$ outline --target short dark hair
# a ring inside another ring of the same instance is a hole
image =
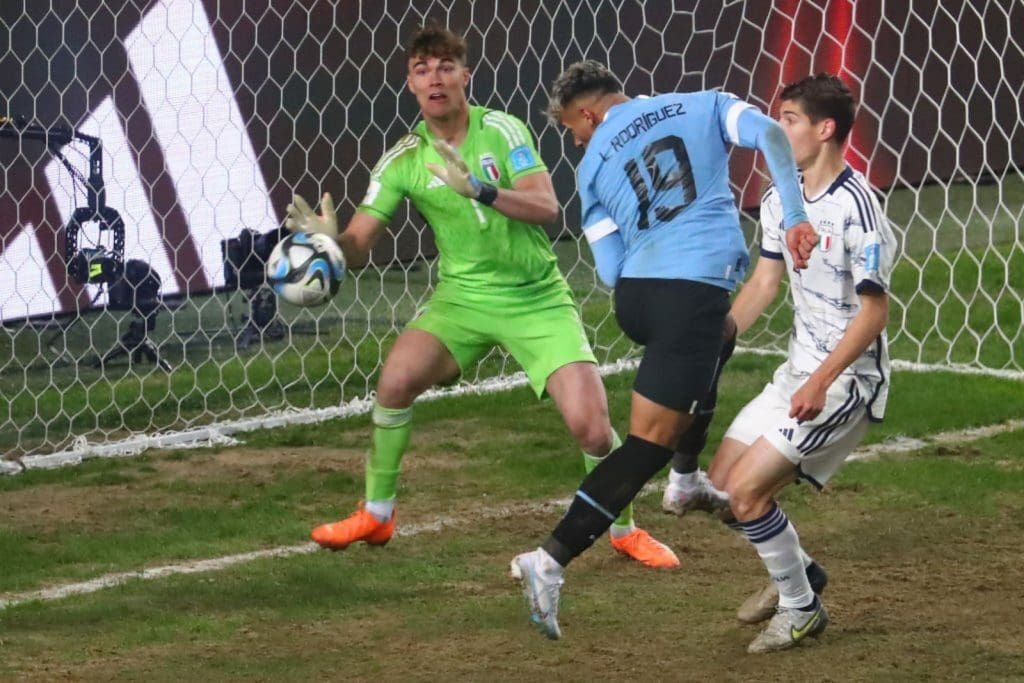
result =
[[[567,104],[584,95],[599,95],[621,93],[623,89],[620,81],[605,65],[593,60],[586,60],[572,64],[555,80],[552,86],[547,113],[548,118],[555,124],[559,123],[564,108]]]
[[[840,146],[844,143],[854,123],[856,106],[850,89],[837,75],[825,73],[820,73],[787,85],[783,88],[780,99],[799,103],[813,123],[817,123],[824,119],[833,119],[836,127],[835,140]]]
[[[416,31],[410,38],[406,46],[406,53],[407,59],[413,59],[419,57],[433,57],[441,59],[447,58],[465,64],[467,63],[468,45],[464,37],[435,22],[428,22]]]

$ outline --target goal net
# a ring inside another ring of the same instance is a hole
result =
[[[415,124],[419,111],[405,88],[404,41],[428,17],[467,34],[471,47],[471,100],[521,117],[534,132],[563,206],[563,220],[550,234],[602,363],[612,365],[634,357],[637,350],[620,334],[579,232],[574,170],[581,153],[543,117],[549,84],[567,64],[582,58],[603,60],[623,79],[628,94],[722,88],[774,114],[780,85],[819,70],[840,73],[860,101],[847,159],[876,186],[902,247],[893,282],[890,334],[892,356],[908,366],[1024,376],[1024,244],[1022,240],[1024,137],[1024,34],[1024,3],[995,0],[865,3],[851,0],[514,2],[476,3],[465,0],[398,2],[156,0],[59,2],[18,0],[0,6],[0,169],[0,449],[10,462],[44,466],[87,455],[364,410],[390,343],[429,295],[436,278],[436,252],[429,229],[413,211],[396,217],[367,269],[351,274],[329,307],[305,311],[278,304],[258,282],[260,253],[280,228],[284,208],[295,191],[310,200],[332,191],[342,224],[351,216],[379,156]],[[757,204],[766,180],[761,160],[747,150],[733,152],[732,181],[751,245],[757,245]],[[791,319],[782,303],[742,341],[749,350],[783,350]],[[516,363],[496,351],[460,382],[461,391],[516,382]]]

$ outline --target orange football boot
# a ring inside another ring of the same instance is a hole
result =
[[[656,540],[647,532],[638,527],[624,537],[618,538],[608,535],[614,549],[649,567],[658,568],[673,568],[680,566],[680,561],[674,552],[666,545]]]
[[[395,514],[386,522],[380,522],[370,513],[364,509],[364,504],[360,500],[357,510],[344,520],[318,526],[311,531],[311,539],[322,547],[332,550],[343,550],[353,543],[359,541],[363,541],[371,545],[385,545],[392,537],[395,527]]]

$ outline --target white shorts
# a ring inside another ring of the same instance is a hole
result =
[[[842,375],[827,391],[824,409],[813,421],[798,422],[789,416],[791,398],[806,378],[792,375],[784,364],[776,372],[771,383],[767,384],[762,392],[745,406],[735,418],[724,436],[749,445],[762,436],[797,467],[800,476],[820,489],[839,468],[864,437],[870,423],[869,414],[865,407],[865,399],[855,379]]]

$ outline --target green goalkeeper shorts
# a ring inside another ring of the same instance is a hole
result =
[[[463,374],[497,345],[503,348],[522,366],[537,397],[544,397],[547,378],[564,365],[574,362],[596,362],[576,305],[564,280],[560,279],[497,294],[468,293],[441,284],[413,321],[406,327],[427,332],[438,338],[453,356]]]

